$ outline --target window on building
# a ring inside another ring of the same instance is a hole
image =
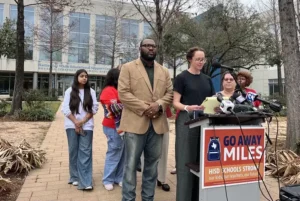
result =
[[[96,19],[96,30],[95,41],[96,39],[95,46],[95,60],[96,64],[105,64],[110,65],[112,62],[112,58],[113,52],[117,53],[118,44],[115,45],[115,50],[113,47],[113,41],[118,42],[117,38],[115,36],[116,32],[116,28],[115,23],[116,22],[115,18],[107,16],[98,16],[97,14]]]
[[[143,37],[145,38],[151,35],[152,33],[152,28],[149,24],[149,23],[144,21],[144,26]]]
[[[70,33],[70,39],[72,40],[72,44],[69,47],[69,62],[80,63],[89,63],[89,44],[90,24],[90,16],[89,14],[77,13],[72,13],[70,16],[70,22],[71,24],[75,24],[75,26]]]
[[[9,95],[11,96],[13,95],[14,87],[15,73],[11,73],[1,72],[0,75],[0,95],[3,94]],[[23,86],[24,90],[28,90],[33,88],[33,74],[31,73],[25,73],[24,76],[24,81]]]
[[[0,23],[1,27],[4,22],[4,5],[2,4],[0,4]]]
[[[34,8],[29,6],[24,8],[24,16],[25,34],[25,38],[26,42],[25,49],[25,59],[30,60],[32,60],[33,56],[33,34],[32,29],[34,25]],[[17,6],[15,5],[10,5],[10,16],[11,20],[13,20],[17,21]]]
[[[278,81],[277,79],[269,79],[269,95],[271,95],[269,96],[274,95],[279,92],[279,88]],[[283,86],[283,94],[284,92],[284,87],[285,89],[284,85],[285,87],[284,78],[283,80],[283,84],[282,82]]]
[[[44,60],[49,61],[50,59],[50,54],[51,50],[50,45],[50,41],[52,41],[52,47],[53,56],[52,57],[53,61],[61,61],[62,59],[62,52],[61,50],[64,46],[64,42],[62,37],[64,29],[63,22],[63,14],[60,12],[53,12],[52,15],[52,23],[51,20],[51,14],[48,10],[44,9],[40,14],[40,25],[41,29],[38,30],[39,40],[39,47],[40,51],[39,60]],[[52,36],[52,40],[51,39],[51,34]]]
[[[126,62],[130,61],[138,57],[138,42],[139,44],[138,38],[139,28],[139,24],[137,20],[126,19],[122,19],[121,21],[122,35],[122,46],[121,44],[123,55],[123,63]]]

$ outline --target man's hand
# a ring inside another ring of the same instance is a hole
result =
[[[153,116],[154,118],[155,114],[157,114],[159,111],[159,104],[157,102],[154,102],[150,103],[145,103],[149,105],[149,107],[144,111],[144,115],[149,116],[147,117],[151,117]]]
[[[161,114],[162,113],[158,112],[154,114],[147,116],[151,119],[155,119],[158,118]]]

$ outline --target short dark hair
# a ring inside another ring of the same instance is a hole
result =
[[[191,48],[187,51],[186,58],[188,61],[191,60],[194,55],[196,51],[200,51],[204,52],[204,49],[199,47],[193,47]]]
[[[143,41],[148,39],[149,40],[153,40],[156,44],[156,41],[152,38],[149,37],[142,39],[140,43],[140,47],[142,47]]]
[[[229,74],[233,77],[234,80],[238,79],[237,78],[236,74],[232,73],[229,71],[225,71],[222,75],[221,80],[223,81],[226,75]]]

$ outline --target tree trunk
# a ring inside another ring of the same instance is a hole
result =
[[[53,86],[52,88],[53,78],[53,72],[52,74],[53,68],[53,53],[54,52],[50,51],[50,61],[49,76],[48,91],[48,96],[51,97],[52,97],[52,92]],[[50,42],[50,46],[52,46],[51,44]]]
[[[161,30],[160,32],[158,32],[157,47],[157,62],[162,65],[163,65],[164,60],[163,51],[163,44],[162,33],[163,35],[162,30],[163,29],[159,29],[157,30]]]
[[[163,29],[164,29],[162,25],[161,10],[163,8],[160,8],[160,1],[156,0],[155,2],[156,8],[156,20],[157,34],[157,62],[162,65],[163,65],[164,58],[163,55]]]
[[[22,109],[22,98],[24,79],[24,37],[25,33],[24,26],[24,0],[19,0],[17,6],[18,10],[17,23],[17,34],[16,65],[15,80],[13,96],[10,113],[8,114],[12,115],[15,115],[17,111]]]
[[[279,96],[282,96],[283,94],[283,85],[282,81],[281,64],[281,59],[280,46],[278,25],[277,16],[276,2],[277,1],[273,0],[273,12],[274,26],[275,36],[276,56],[278,61],[277,66],[277,74],[278,82],[279,92]]]
[[[114,68],[115,64],[115,57],[116,51],[116,47],[117,43],[116,45],[117,39],[117,19],[115,19],[114,24],[114,34],[113,39],[112,43],[113,41],[112,53],[112,57],[111,57],[112,59],[111,64],[111,68]],[[115,15],[116,17],[116,14]]]
[[[176,61],[176,57],[174,57],[173,64],[173,82],[174,82],[176,75],[176,68],[177,70]]]
[[[115,61],[115,53],[116,45],[114,40],[112,50],[111,64],[111,69],[114,68],[115,64],[114,65]]]
[[[280,97],[281,96],[283,95],[283,87],[282,76],[281,67],[281,63],[276,65],[277,67],[277,73],[278,79],[277,77],[278,81],[277,79],[278,83],[278,87],[279,91],[278,93]]]
[[[49,43],[50,47],[50,61],[49,74],[48,91],[48,96],[51,97],[52,97],[52,86],[53,78],[52,71],[53,67],[52,69],[53,61],[53,13],[54,11],[52,2],[51,1],[50,13],[51,11],[50,16],[50,45]]]
[[[285,85],[286,89],[287,107],[287,133],[286,148],[290,149],[295,150],[299,153],[299,149],[297,149],[297,143],[299,143],[300,137],[300,120],[299,116],[300,112],[299,102],[300,98],[300,89],[299,85],[300,77],[300,58],[299,43],[297,33],[297,27],[293,0],[279,0],[279,6],[280,22],[281,30],[282,46],[283,58],[285,77]]]

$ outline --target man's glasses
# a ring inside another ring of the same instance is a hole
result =
[[[226,81],[231,81],[231,82],[235,80],[232,78],[227,78],[223,80]]]
[[[157,47],[156,45],[152,44],[144,44],[140,46],[148,48],[153,48],[153,49]]]

